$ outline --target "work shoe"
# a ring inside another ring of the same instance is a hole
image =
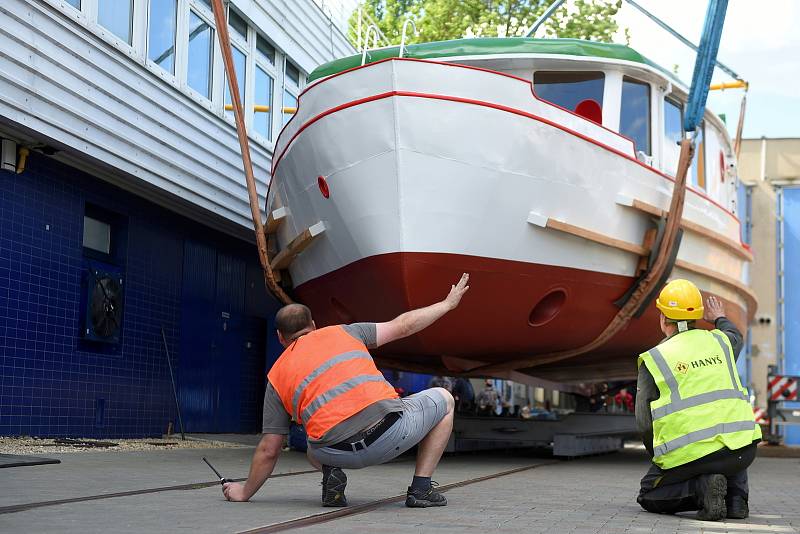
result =
[[[739,495],[734,495],[728,499],[726,516],[730,519],[746,519],[749,515],[749,509],[747,500]]]
[[[347,484],[347,478],[344,472],[340,468],[334,467],[329,468],[326,466],[323,470],[322,493],[322,506],[327,507],[342,507],[347,506],[347,500],[344,492]]]
[[[710,475],[702,475],[697,480],[697,503],[701,508],[697,514],[697,519],[707,521],[717,521],[726,517],[726,507],[725,498],[727,491],[727,482],[725,477],[720,474],[714,474]]]
[[[447,502],[446,498],[440,493],[434,491],[434,488],[439,485],[435,482],[431,482],[431,486],[426,490],[416,489],[409,486],[407,492],[407,497],[405,503],[407,507],[419,507],[423,508],[427,507],[446,506]]]

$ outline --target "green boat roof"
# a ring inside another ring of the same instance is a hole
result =
[[[404,57],[423,59],[430,59],[461,56],[474,56],[496,54],[546,54],[579,56],[623,60],[645,64],[662,69],[631,48],[624,45],[608,43],[601,43],[575,39],[540,39],[519,37],[509,38],[472,38],[407,45]],[[309,82],[361,65],[362,54],[357,54],[326,63],[316,68],[308,77]],[[366,63],[372,63],[399,55],[400,47],[395,46],[367,51]]]

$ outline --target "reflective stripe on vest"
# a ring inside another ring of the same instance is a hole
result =
[[[319,376],[329,369],[338,364],[353,359],[363,359],[372,361],[371,355],[362,351],[350,351],[336,356],[325,362],[308,375],[298,386],[292,398],[292,412],[295,420],[300,420],[298,412],[298,405],[302,394],[310,383]]]
[[[660,350],[656,347],[649,351],[653,359],[656,363],[670,390],[670,403],[652,410],[652,417],[654,421],[683,409],[725,399],[737,399],[748,400],[747,396],[739,389],[732,363],[732,356],[728,346],[718,333],[711,332],[721,347],[725,357],[733,388],[724,390],[718,390],[701,394],[685,399],[681,397],[676,379]]]
[[[311,402],[303,412],[302,419],[304,421],[310,420],[314,413],[322,407],[326,403],[352,389],[359,385],[370,382],[386,382],[384,375],[361,375],[349,379],[330,389],[318,396]]]
[[[657,446],[653,447],[654,456],[663,456],[669,452],[699,441],[711,438],[719,434],[724,434],[743,431],[755,430],[756,424],[754,420],[748,421],[740,421],[729,423],[721,423],[711,427],[691,432],[683,436]]]

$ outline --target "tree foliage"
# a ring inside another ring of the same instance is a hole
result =
[[[471,37],[489,37],[524,36],[529,28],[555,0],[364,0],[362,10],[375,21],[378,27],[391,43],[400,43],[403,22],[409,17],[414,20],[419,31],[417,36],[407,35],[407,42],[426,42]],[[621,0],[571,0],[560,7],[544,25],[546,36],[567,37],[609,42],[618,28],[614,18],[621,6]],[[357,11],[350,22],[355,22]]]

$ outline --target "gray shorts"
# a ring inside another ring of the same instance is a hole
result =
[[[444,418],[448,411],[446,398],[437,389],[429,389],[402,399],[404,407],[399,419],[376,440],[366,448],[355,451],[344,451],[327,447],[309,448],[309,454],[322,464],[348,469],[358,469],[387,462],[403,453],[426,437],[429,432]]]

